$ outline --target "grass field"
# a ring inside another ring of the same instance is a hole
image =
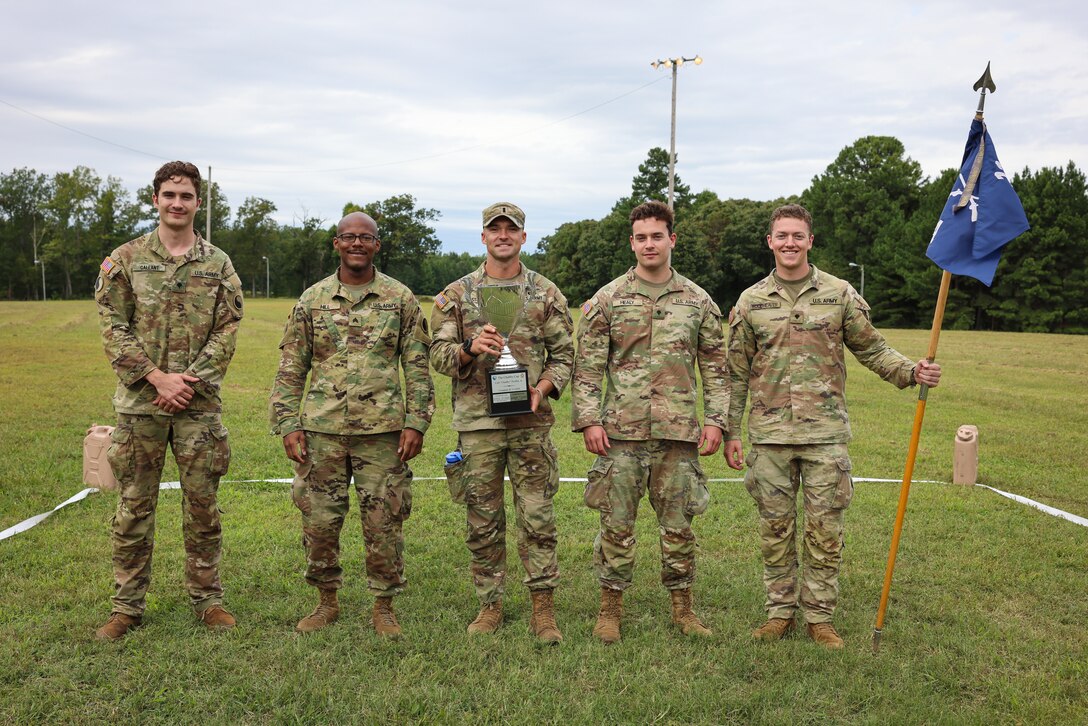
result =
[[[689,642],[668,626],[668,599],[657,580],[656,528],[647,504],[639,519],[640,554],[620,644],[604,648],[590,636],[599,595],[590,564],[596,514],[582,506],[580,483],[564,484],[557,498],[563,583],[556,599],[565,641],[560,648],[539,649],[527,634],[529,605],[514,547],[510,547],[506,624],[497,638],[469,640],[463,629],[476,612],[463,540],[463,510],[451,504],[443,481],[419,481],[406,531],[409,592],[396,601],[406,639],[382,643],[370,631],[358,518],[349,519],[343,540],[347,576],[340,623],[310,637],[295,636],[292,625],[312,608],[316,595],[303,581],[299,518],[284,483],[223,483],[225,546],[222,575],[239,627],[220,636],[203,632],[189,611],[183,587],[179,493],[163,492],[159,509],[155,572],[144,627],[118,644],[98,643],[92,633],[108,614],[111,577],[108,527],[116,496],[104,493],[68,508],[28,532],[0,542],[0,720],[7,722],[282,722],[869,723],[1085,723],[1088,716],[1088,530],[975,488],[919,483],[913,487],[880,656],[869,650],[899,485],[861,482],[848,515],[846,560],[837,624],[848,645],[841,653],[826,653],[801,636],[776,644],[753,644],[748,631],[762,621],[762,588],[754,506],[738,482],[714,483],[712,508],[694,524],[701,544],[695,606],[716,635],[707,641]],[[966,422],[981,431],[980,481],[1087,517],[1088,411],[1083,390],[1088,337],[945,332],[939,349],[946,380],[930,397],[915,478],[950,481],[953,431]],[[52,507],[81,489],[81,440],[88,425],[113,422],[110,399],[115,380],[101,351],[93,302],[0,303],[0,530]],[[266,398],[278,359],[277,343],[292,300],[251,301],[223,396],[234,454],[229,480],[284,478],[291,474],[278,440],[267,434]],[[860,477],[900,478],[916,399],[880,381],[851,360],[848,387],[854,433],[854,473]],[[419,478],[440,476],[442,456],[452,448],[448,380],[435,376],[439,411],[414,470]],[[569,429],[569,400],[564,395],[555,432],[563,476],[583,477],[592,459]],[[914,358],[924,353],[928,331],[888,331],[893,345]],[[705,463],[710,477],[733,477],[720,455]],[[171,463],[163,477],[177,479]]]

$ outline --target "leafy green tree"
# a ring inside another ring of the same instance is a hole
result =
[[[21,168],[0,176],[0,254],[6,262],[0,269],[0,288],[7,299],[22,298],[41,298],[41,277],[39,268],[42,242],[49,231],[44,213],[45,207],[52,195],[52,181],[47,175],[28,168]]]
[[[668,201],[668,182],[669,154],[667,150],[659,147],[649,149],[647,160],[638,166],[638,173],[632,180],[632,207],[649,200]],[[674,174],[674,209],[679,210],[690,205],[692,197],[689,185],[683,183],[678,174]]]
[[[53,196],[45,206],[51,222],[51,233],[44,245],[43,259],[57,263],[61,272],[61,296],[66,299],[73,296],[73,275],[83,268],[99,254],[97,242],[88,239],[87,231],[95,215],[95,210],[101,179],[91,168],[78,166],[71,172],[59,172],[53,176]]]
[[[353,211],[363,211],[373,218],[377,223],[381,246],[374,262],[382,272],[396,278],[415,292],[420,292],[430,281],[424,279],[422,263],[429,256],[438,253],[441,244],[431,224],[441,216],[438,210],[416,206],[416,198],[409,194],[394,195],[383,201],[373,202],[360,207],[350,201],[344,208],[344,216]]]
[[[270,258],[274,272],[271,283],[273,293],[295,296],[331,273],[339,262],[333,250],[332,241],[335,230],[326,225],[325,221],[311,216],[304,210],[301,218],[296,217],[294,225],[281,227],[279,242]]]
[[[276,211],[276,205],[271,201],[257,197],[247,197],[239,207],[234,223],[227,234],[221,235],[214,243],[228,253],[244,285],[248,282],[250,286],[250,294],[256,296],[257,286],[264,287],[266,269],[264,257],[271,255],[279,237],[279,228],[272,216]]]
[[[677,269],[705,288],[724,310],[732,306],[742,291],[767,274],[773,266],[773,257],[766,243],[767,226],[771,211],[788,200],[781,199],[769,202],[760,202],[743,199],[720,200],[711,193],[704,192],[692,209],[677,226],[677,249],[687,246],[703,246],[711,258],[689,272],[676,265]]]
[[[1066,167],[1044,167],[1033,174],[1027,169],[1013,177],[1013,184],[1022,202],[1032,229],[1017,238],[1006,247],[989,293],[992,298],[981,311],[996,329],[1013,331],[1087,333],[1088,317],[1084,302],[1088,297],[1088,273],[1084,264],[1088,256],[1088,190],[1084,173],[1070,161]]]
[[[822,175],[817,175],[802,196],[802,202],[813,215],[815,242],[811,257],[814,263],[832,273],[849,279],[849,262],[875,267],[880,262],[872,250],[886,237],[896,241],[903,232],[903,223],[918,210],[922,174],[920,165],[905,155],[905,148],[899,140],[885,136],[865,136],[843,149]]]
[[[419,294],[433,295],[439,292],[452,282],[475,270],[484,260],[484,255],[472,255],[466,252],[458,253],[448,252],[426,256],[423,260],[420,278],[421,289],[416,291]]]

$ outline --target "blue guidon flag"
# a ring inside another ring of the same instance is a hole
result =
[[[1022,205],[998,158],[994,145],[983,121],[976,118],[971,126],[960,171],[928,246],[926,255],[943,269],[951,273],[973,277],[988,286],[992,285],[995,272],[1005,245],[1030,228]]]

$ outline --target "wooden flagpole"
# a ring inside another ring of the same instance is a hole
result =
[[[873,654],[878,653],[899,543],[901,535],[924,416],[929,386],[920,383],[919,394],[893,531],[882,591],[872,638]],[[926,358],[930,363],[935,360],[952,274],[945,269],[942,276],[931,332],[930,340]],[[959,205],[965,205],[971,197],[980,173],[985,147],[984,140],[980,145],[969,177],[966,182]],[[990,76],[990,64],[972,89],[981,92],[975,119],[982,121],[986,91],[994,92],[996,87]]]

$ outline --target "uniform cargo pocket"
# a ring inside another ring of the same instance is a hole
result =
[[[754,471],[754,467],[758,457],[757,451],[751,450],[745,460],[746,471],[744,478],[744,485],[749,494],[758,502],[760,500],[756,487],[756,477]]]
[[[209,455],[209,475],[220,477],[227,473],[231,459],[231,451],[227,428],[220,424],[210,426],[212,450]]]
[[[403,522],[409,519],[413,506],[413,496],[412,487],[413,473],[407,463],[402,463],[402,468],[398,471],[391,474],[388,482],[390,502],[390,508],[395,518]]]
[[[685,513],[690,516],[702,515],[708,508],[710,500],[710,494],[707,484],[707,478],[698,460],[692,460],[686,463],[691,471],[687,491],[687,500],[685,506]]]
[[[548,466],[548,480],[545,492],[547,498],[553,498],[558,491],[560,482],[558,460],[558,453],[554,444],[549,441],[544,445],[543,450]]]
[[[464,472],[467,460],[467,456],[459,461],[445,465],[444,470],[452,502],[456,504],[466,504],[465,496],[466,492],[464,480]]]
[[[852,500],[854,489],[851,473],[852,465],[849,457],[840,457],[835,460],[835,464],[839,471],[839,479],[837,484],[835,496],[832,508],[840,510],[847,508]]]
[[[111,434],[111,443],[107,450],[107,459],[115,478],[119,483],[132,480],[134,470],[134,450],[132,440],[132,430],[130,426],[118,425]]]
[[[611,510],[609,499],[611,487],[611,474],[614,463],[611,459],[598,456],[587,476],[587,481],[584,493],[584,504],[591,509],[607,512]]]

